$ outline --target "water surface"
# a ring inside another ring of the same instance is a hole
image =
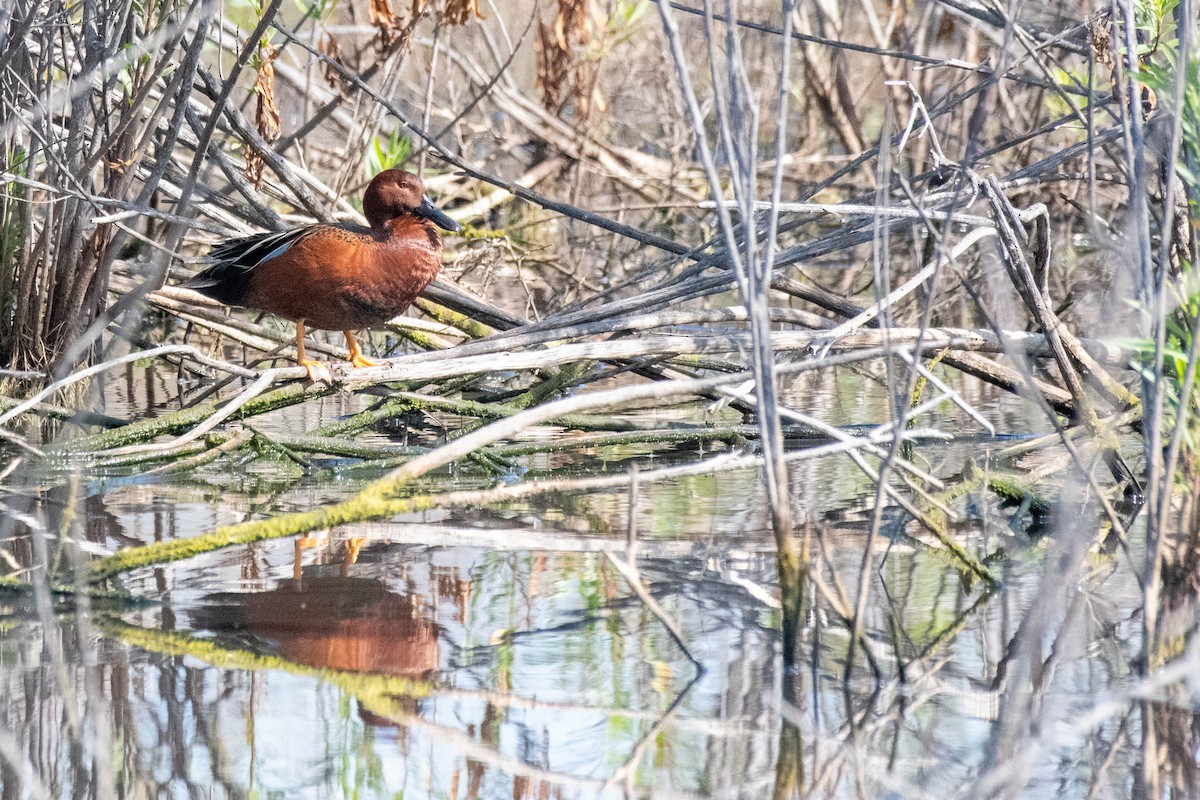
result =
[[[896,507],[885,508],[884,536],[876,540],[864,629],[870,657],[845,670],[850,637],[836,610],[838,586],[853,594],[873,509],[874,487],[844,455],[797,461],[791,471],[795,512],[808,528],[811,568],[798,669],[783,669],[773,541],[757,469],[640,482],[632,509],[630,490],[550,493],[495,507],[439,510],[224,550],[122,576],[119,587],[147,601],[136,606],[0,597],[0,722],[4,797],[550,798],[575,797],[951,796],[980,778],[1004,747],[1024,774],[1027,796],[1123,796],[1136,760],[1121,713],[1073,728],[1098,697],[1123,692],[1138,643],[1137,588],[1120,556],[1094,553],[1071,585],[1045,579],[1042,567],[1078,537],[1095,538],[1095,518],[1060,512],[1048,519],[979,492],[954,502],[953,539],[1001,580],[994,589],[971,577]],[[382,471],[344,458],[314,457],[308,471],[279,457],[225,459],[183,476],[158,477],[59,464],[52,487],[25,508],[50,543],[59,524],[92,552],[204,533],[218,526],[344,500]],[[521,457],[509,481],[535,473],[624,473],[754,445],[714,444],[699,447],[624,446]],[[946,481],[1008,442],[987,437],[949,404],[927,420],[954,440],[917,446],[908,457]],[[885,419],[877,384],[853,377],[793,386],[795,405],[819,408],[835,424]],[[307,430],[365,407],[362,398],[334,397],[255,421],[264,433]],[[975,398],[1000,432],[1044,430],[1034,411],[998,397]],[[496,478],[456,466],[426,477],[423,488],[480,488]],[[7,551],[22,568],[41,563],[32,527],[15,525]],[[637,577],[662,610],[651,609],[612,560],[628,561],[630,524],[635,528]],[[1010,742],[1012,719],[1033,707],[1045,738]],[[363,441],[419,443],[437,434],[384,428]],[[708,408],[641,411],[643,419],[702,419]],[[543,428],[531,440],[573,435]],[[680,645],[662,615],[679,627]]]

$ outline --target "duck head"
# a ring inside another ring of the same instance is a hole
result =
[[[450,232],[461,231],[461,226],[434,205],[426,193],[422,181],[413,173],[399,169],[390,169],[377,174],[368,185],[363,197],[364,214],[373,229],[382,230],[388,221],[410,214],[429,221]]]

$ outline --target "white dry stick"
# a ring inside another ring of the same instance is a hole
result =
[[[188,354],[201,363],[239,375],[250,377],[257,376],[258,373],[239,366],[207,357],[194,347],[189,345],[165,345],[148,350],[133,352],[86,368],[55,382],[25,401],[0,415],[0,426],[35,406],[45,398],[60,390],[77,382],[120,365],[144,359],[173,354]]]
[[[940,144],[935,127],[930,118],[922,98],[912,83],[906,80],[885,81],[886,86],[903,86],[909,91],[912,101],[909,118],[906,124],[905,129],[898,143],[897,150],[903,151],[918,115],[924,120],[917,137],[920,138],[927,133],[929,135],[931,150],[935,165],[939,166],[955,164],[945,154]]]
[[[587,790],[587,796],[597,796],[604,787],[603,779],[571,774],[537,766],[521,758],[498,751],[488,744],[461,730],[433,721],[418,713],[405,710],[403,705],[397,703],[389,708],[386,718],[403,730],[413,730],[424,739],[428,739],[437,753],[445,753],[452,757],[461,756],[470,762],[475,762],[511,776],[531,779],[535,785],[550,784],[574,789],[572,796],[584,794],[583,790]]]
[[[106,456],[119,456],[152,453],[179,447],[195,440],[214,428],[255,397],[267,390],[272,384],[281,379],[281,373],[287,375],[296,372],[295,368],[265,370],[255,382],[215,413],[187,433],[173,440],[166,442],[126,446],[104,451]]]
[[[918,357],[909,350],[897,351],[906,360],[925,378],[932,384],[941,391],[953,402],[992,435],[996,435],[994,427],[986,418],[961,396],[959,392],[946,384],[924,365]]]
[[[789,202],[780,202],[777,207],[780,212],[805,212],[828,213],[836,215],[904,218],[928,220],[940,222],[950,222],[981,227],[994,227],[994,221],[986,217],[962,214],[948,211],[917,209],[908,207],[892,207],[845,203],[841,204]],[[771,209],[771,203],[764,201],[758,201],[753,204],[756,211],[765,211]],[[698,208],[709,209],[717,208],[717,201],[705,200],[697,204]],[[721,204],[727,207],[737,208],[737,201],[721,200]]]
[[[387,492],[402,483],[416,478],[492,443],[515,435],[531,427],[580,412],[636,402],[689,394],[698,395],[711,391],[734,391],[727,384],[731,377],[735,379],[741,376],[720,376],[713,378],[684,380],[627,386],[568,397],[531,408],[493,422],[403,464],[366,489]],[[837,431],[848,438],[826,446],[811,448],[799,452],[808,457],[870,446],[873,442],[855,438]],[[757,456],[729,462],[741,467],[762,463]],[[639,480],[651,478],[651,471],[639,472]],[[621,485],[629,479],[623,474],[612,485]],[[785,460],[794,460],[799,457],[796,453],[785,453]],[[924,476],[934,485],[941,485],[931,476]],[[713,471],[711,465],[696,474]],[[908,438],[913,432],[907,431],[902,434]],[[925,475],[914,467],[914,474]],[[691,474],[684,471],[670,474]],[[929,403],[941,402],[939,397]]]
[[[674,334],[590,342],[573,342],[541,348],[522,348],[464,357],[455,357],[455,351],[446,351],[435,358],[426,353],[411,361],[403,356],[377,367],[357,368],[339,364],[329,366],[335,380],[350,388],[396,381],[430,381],[465,375],[536,369],[582,361],[600,361],[693,354],[745,353],[752,340],[748,333],[694,335]],[[1020,331],[1004,333],[1004,339],[985,329],[926,329],[922,351],[942,348],[1002,353],[1006,346],[1017,352],[1029,352],[1040,357],[1045,351],[1045,336]],[[879,347],[886,340],[897,346],[911,345],[921,334],[917,328],[869,329],[847,335],[833,345],[840,351]],[[823,338],[823,333],[783,331],[772,334],[772,346],[775,351],[811,351],[813,344]],[[1121,349],[1101,344],[1096,347],[1107,358],[1117,357]],[[287,377],[304,376],[303,370],[295,369]]]
[[[20,370],[0,368],[0,377],[18,380],[39,380],[45,377],[45,372],[32,370]]]
[[[953,249],[943,263],[942,256],[938,256],[902,285],[851,319],[832,329],[823,335],[823,340],[819,345],[814,342],[814,347],[821,355],[825,354],[837,339],[858,328],[878,316],[883,309],[888,308],[923,284],[939,267],[951,263],[959,257],[969,248],[984,238],[995,235],[995,228],[982,227],[971,230]]]
[[[878,474],[858,456],[857,450],[864,449],[881,457],[885,454],[877,445],[890,441],[894,422],[885,423],[873,429],[868,437],[856,437],[828,424],[792,409],[781,408],[780,412],[782,416],[815,428],[837,440],[872,480],[878,480]],[[895,463],[926,483],[939,489],[944,488],[943,482],[898,456]],[[912,410],[912,416],[918,415],[944,401],[945,397],[939,396],[925,402]],[[754,403],[754,395],[748,392],[722,388],[717,391],[730,394],[747,403]],[[908,431],[909,436],[916,432]]]
[[[772,209],[765,251],[760,254],[757,232],[749,218],[753,212],[758,109],[742,57],[735,29],[729,26],[726,59],[729,98],[723,96],[716,72],[714,33],[711,15],[707,15],[705,28],[710,61],[710,80],[714,91],[719,144],[723,144],[735,194],[747,223],[740,240],[728,209],[717,203],[716,208],[728,260],[750,319],[751,348],[765,468],[764,474],[773,530],[781,553],[791,549],[790,535],[792,526],[787,474],[782,468],[784,448],[779,418],[774,353],[769,322],[770,275],[774,265],[777,211]],[[695,144],[713,199],[723,196],[723,184],[706,133],[706,116],[694,89],[681,39],[670,5],[662,2],[658,6],[662,26],[678,76],[678,82],[695,136]],[[785,34],[782,39],[776,166],[772,190],[772,203],[779,203],[783,138],[785,129],[790,38],[790,15],[785,14]]]

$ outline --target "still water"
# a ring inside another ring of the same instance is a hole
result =
[[[135,606],[0,594],[0,797],[244,798],[952,797],[1016,772],[1015,794],[1032,797],[1128,797],[1137,765],[1137,707],[1120,701],[1098,714],[1097,702],[1123,696],[1138,647],[1138,588],[1122,555],[1083,551],[1070,581],[1043,568],[1095,540],[1096,520],[1068,504],[1047,519],[977,492],[954,502],[953,539],[1000,578],[994,589],[964,575],[918,526],[890,507],[875,550],[862,647],[847,675],[848,634],[836,597],[856,586],[874,500],[873,486],[844,455],[797,461],[791,472],[795,511],[809,531],[809,580],[798,669],[783,669],[773,541],[757,469],[640,483],[632,507],[630,490],[549,494],[496,507],[434,511],[225,550],[122,576],[121,587],[146,601]],[[8,567],[26,570],[62,552],[59,536],[76,538],[87,553],[204,533],[222,524],[344,500],[379,472],[348,459],[315,458],[306,470],[283,458],[223,460],[182,476],[151,478],[68,465],[48,475],[17,471],[4,485]],[[630,446],[523,457],[521,470],[611,472],[699,460],[730,445],[703,448]],[[949,443],[921,446],[910,456],[945,481],[1009,442],[978,435],[948,406],[926,422],[956,434]],[[793,398],[843,423],[880,415],[877,396],[858,381]],[[335,397],[272,415],[262,430],[306,430],[359,409],[359,399]],[[1031,433],[1046,425],[1012,400],[974,397],[1000,432]],[[475,488],[488,482],[457,467],[426,479],[441,489]],[[662,609],[658,614],[630,584],[635,577]],[[636,576],[613,562],[627,563],[634,528]],[[398,442],[394,430],[367,437]]]

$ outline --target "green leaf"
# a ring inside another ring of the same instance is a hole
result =
[[[409,157],[412,151],[412,142],[410,138],[396,129],[385,136],[381,135],[376,137],[368,151],[365,166],[370,177],[385,170],[397,167]]]

